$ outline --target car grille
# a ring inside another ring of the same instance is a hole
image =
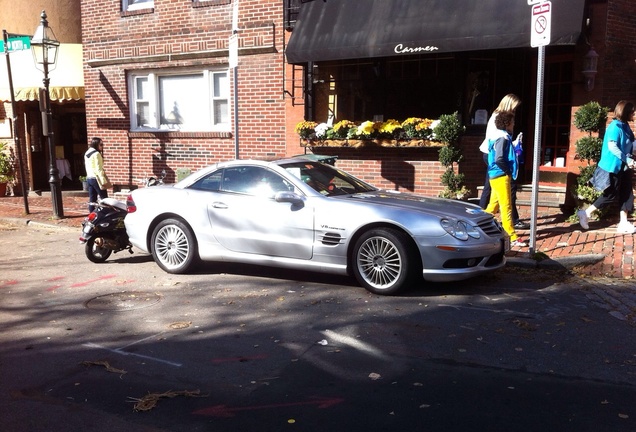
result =
[[[500,225],[495,218],[490,215],[487,217],[479,220],[478,223],[479,228],[488,236],[498,236],[502,234],[502,229]]]
[[[322,236],[320,240],[322,244],[333,246],[340,244],[341,244],[342,240],[342,238],[339,234],[335,233],[325,233]]]

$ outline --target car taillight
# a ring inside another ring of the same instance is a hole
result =
[[[128,213],[132,213],[136,211],[138,209],[137,208],[133,199],[132,200],[132,195],[128,195],[126,201],[127,211]]]

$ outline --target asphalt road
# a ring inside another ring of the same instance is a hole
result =
[[[0,372],[0,430],[7,431],[441,431],[636,431],[636,341],[632,317],[616,298],[634,293],[631,285],[607,280],[587,280],[562,272],[510,267],[497,273],[454,284],[430,284],[412,289],[400,297],[380,297],[369,293],[347,278],[242,266],[210,266],[188,275],[170,275],[161,271],[147,254],[120,252],[100,266],[87,261],[75,232],[0,225]]]

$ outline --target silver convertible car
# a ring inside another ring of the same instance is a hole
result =
[[[301,156],[277,161],[239,160],[219,163],[194,173],[176,184],[143,188],[132,191],[127,200],[126,230],[134,246],[151,254],[158,265],[168,273],[185,273],[198,261],[235,262],[341,274],[352,274],[362,286],[373,293],[391,295],[408,286],[428,281],[454,281],[493,271],[505,265],[505,253],[509,247],[509,238],[492,215],[469,203],[378,189],[333,166]]]

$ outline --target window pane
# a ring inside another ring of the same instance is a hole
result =
[[[147,77],[140,77],[136,78],[136,98],[139,99],[147,99],[150,94],[148,86],[148,82],[149,82]]]
[[[123,0],[123,10],[133,10],[147,8],[152,8],[154,5],[154,0]]]
[[[203,78],[203,74],[196,74],[192,75],[168,76],[159,78],[160,108],[161,127],[174,128],[184,130],[204,130],[209,128],[210,124],[209,115],[205,98],[198,97],[205,88],[205,84]]]
[[[147,127],[151,126],[150,123],[150,107],[148,102],[136,102],[137,116],[137,126],[140,127],[142,126]]]
[[[220,124],[229,123],[230,119],[229,120],[228,103],[226,100],[216,100],[213,102],[214,110],[214,124]]]
[[[229,85],[227,73],[214,73],[214,98],[227,98],[229,95]]]

